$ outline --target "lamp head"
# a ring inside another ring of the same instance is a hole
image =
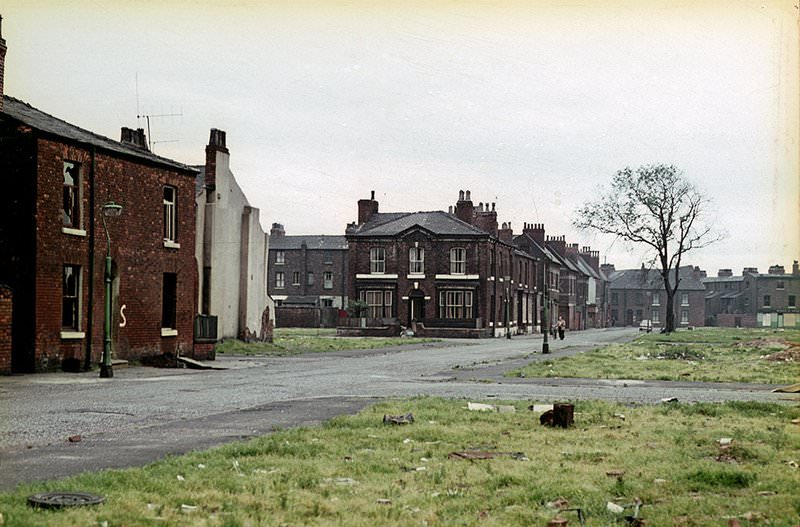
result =
[[[115,202],[113,201],[109,201],[103,205],[103,212],[104,216],[109,217],[116,217],[120,215],[123,207]]]

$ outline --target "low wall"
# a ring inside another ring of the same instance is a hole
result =
[[[735,314],[721,313],[716,315],[715,325],[719,327],[750,327],[748,328],[756,327],[757,323],[755,315],[747,314]]]

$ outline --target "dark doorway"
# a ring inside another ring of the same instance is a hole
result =
[[[409,294],[408,303],[408,326],[412,326],[412,322],[424,320],[425,316],[425,295],[421,290],[415,289]]]
[[[625,324],[626,326],[630,326],[634,325],[633,318],[633,310],[629,308],[626,312],[626,317]]]

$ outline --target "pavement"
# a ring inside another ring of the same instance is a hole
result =
[[[286,358],[221,356],[212,364],[223,369],[205,370],[132,367],[117,369],[113,379],[99,379],[97,372],[24,375],[0,378],[0,491],[9,490],[20,484],[50,480],[89,471],[144,465],[165,457],[267,434],[277,429],[316,425],[338,415],[355,413],[372,403],[389,398],[427,395],[481,401],[496,399],[546,402],[600,399],[629,403],[659,403],[662,399],[675,398],[681,401],[751,400],[790,403],[800,400],[797,395],[772,393],[775,386],[752,384],[504,377],[504,373],[533,361],[563,357],[634,338],[639,332],[617,328],[570,333],[565,341],[550,342],[550,355],[540,354],[542,339],[539,335],[508,339],[452,340],[431,344],[418,344],[378,350],[359,350],[312,354]]]

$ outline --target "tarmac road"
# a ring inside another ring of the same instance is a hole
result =
[[[488,340],[453,340],[432,344],[413,344],[393,349],[351,351],[282,358],[222,356],[210,363],[225,370],[160,369],[140,367],[117,368],[113,379],[99,379],[97,372],[25,375],[0,378],[0,490],[9,490],[19,483],[51,479],[87,471],[143,465],[166,456],[269,433],[274,429],[317,424],[337,415],[353,413],[374,402],[385,398],[423,395],[480,400],[490,398],[544,402],[589,399],[603,399],[623,402],[654,403],[673,396],[681,401],[786,400],[786,394],[771,393],[774,386],[767,385],[556,379],[505,378],[502,373],[533,361],[580,353],[610,343],[630,340],[637,335],[637,330],[615,328],[569,333],[564,341],[550,341],[551,355],[541,355],[542,339],[540,335]],[[68,442],[69,436],[81,435],[79,442]]]

